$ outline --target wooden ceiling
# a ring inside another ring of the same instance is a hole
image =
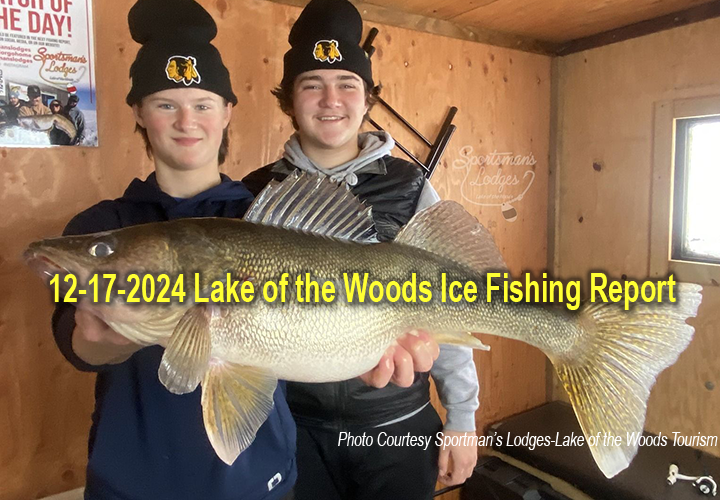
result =
[[[429,17],[436,18],[474,27],[494,30],[547,42],[562,43],[586,37],[688,9],[709,2],[705,0],[401,0],[365,0],[366,3]]]
[[[375,22],[443,35],[551,55],[562,55],[720,16],[720,0],[458,0],[350,0],[357,6],[366,22]],[[280,3],[304,6],[309,0],[270,0]]]

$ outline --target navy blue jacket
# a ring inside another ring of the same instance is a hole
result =
[[[53,330],[58,346],[67,359],[79,370],[97,372],[95,408],[89,442],[89,457],[85,498],[93,500],[182,500],[277,500],[288,493],[296,479],[295,452],[295,426],[285,400],[285,383],[280,381],[274,396],[274,408],[268,419],[261,427],[253,444],[240,455],[231,467],[217,457],[206,435],[201,411],[201,388],[187,395],[173,395],[158,381],[158,368],[164,349],[157,345],[138,350],[127,362],[116,365],[93,366],[82,361],[74,352],[71,345],[75,307],[58,303],[53,318]],[[252,196],[242,183],[222,176],[222,183],[189,199],[177,200],[161,191],[153,173],[145,182],[135,178],[121,198],[102,202],[72,218],[63,234],[85,234],[145,223],[191,217],[241,217],[250,204]]]

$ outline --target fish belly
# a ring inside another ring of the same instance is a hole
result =
[[[394,321],[391,309],[383,305],[349,304],[345,303],[309,305],[290,303],[280,306],[259,302],[251,308],[235,308],[211,323],[212,335],[212,356],[232,363],[268,369],[281,379],[304,382],[326,382],[344,380],[358,376],[376,366],[384,352],[403,331],[398,322]]]

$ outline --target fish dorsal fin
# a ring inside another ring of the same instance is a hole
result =
[[[459,204],[453,201],[441,201],[415,214],[398,234],[394,242],[422,249],[466,266],[482,274],[491,271],[507,271],[507,266],[489,231]]]
[[[244,219],[249,222],[302,232],[308,234],[361,243],[371,243],[377,241],[371,210],[354,195],[345,184],[337,183],[326,177],[295,171],[281,182],[271,181],[258,196],[246,213]]]

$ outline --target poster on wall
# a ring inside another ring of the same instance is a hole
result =
[[[0,0],[0,146],[40,147],[45,146],[86,146],[93,147],[98,145],[92,6],[91,0]]]

